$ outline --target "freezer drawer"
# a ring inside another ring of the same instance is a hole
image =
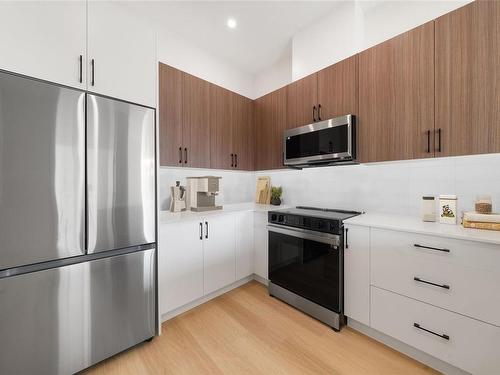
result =
[[[85,140],[85,93],[78,91],[6,73],[0,71],[0,270],[35,263],[76,256],[84,254]]]
[[[0,280],[0,374],[72,374],[155,335],[155,314],[154,249],[151,249],[103,259],[6,278]]]
[[[87,150],[88,210],[88,252],[92,253],[155,242],[155,115],[152,109],[111,99],[87,94]]]

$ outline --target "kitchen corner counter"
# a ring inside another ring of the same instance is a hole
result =
[[[218,210],[198,212],[192,211],[187,211],[175,213],[168,211],[160,211],[158,217],[159,225],[191,220],[195,220],[200,218],[204,218],[216,215],[220,215],[238,212],[252,211],[253,212],[266,212],[274,210],[290,208],[285,205],[278,206],[263,204],[259,204],[250,202],[248,203],[240,203],[223,205],[223,209]]]
[[[418,217],[394,214],[376,213],[367,213],[345,220],[344,223],[348,225],[356,225],[397,231],[408,232],[451,238],[495,244],[500,245],[500,231],[482,230],[478,229],[464,228],[460,225],[442,224],[438,222],[424,222]]]

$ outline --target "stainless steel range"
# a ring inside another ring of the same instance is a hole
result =
[[[269,294],[282,300],[338,330],[344,324],[343,305],[344,236],[343,231],[343,220],[360,214],[360,212],[298,206],[291,209],[272,211],[268,213],[269,259]]]

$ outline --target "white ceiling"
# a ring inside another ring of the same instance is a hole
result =
[[[217,57],[225,60],[241,71],[250,74],[255,75],[263,71],[277,61],[289,45],[294,34],[331,11],[337,5],[339,1],[147,1],[141,2],[133,1],[120,4],[144,18],[159,28],[164,28],[179,35],[189,42],[206,50]],[[236,19],[238,24],[236,29],[230,29],[226,26],[226,22],[229,17]]]

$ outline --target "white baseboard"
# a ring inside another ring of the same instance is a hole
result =
[[[266,286],[268,286],[269,280],[265,278],[254,273],[253,275],[252,273],[253,280],[254,280]]]
[[[470,375],[469,373],[417,349],[411,346],[361,323],[351,319],[348,319],[348,326],[355,330],[360,332],[390,347],[395,350],[404,354],[436,370],[448,375]]]
[[[234,289],[247,283],[253,280],[253,275],[250,275],[218,290],[200,298],[178,308],[173,310],[166,313],[161,316],[161,321],[162,323],[175,317],[198,306]]]

